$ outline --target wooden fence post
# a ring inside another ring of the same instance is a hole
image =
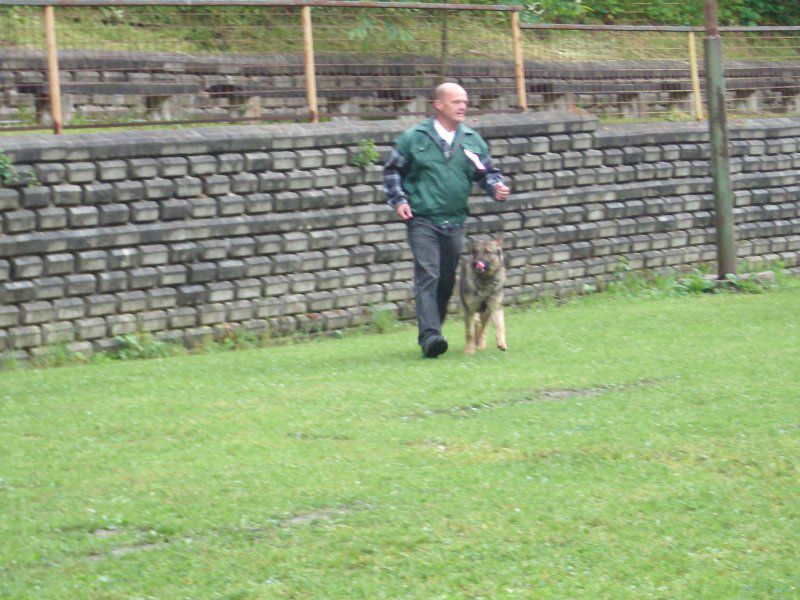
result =
[[[690,65],[691,81],[692,83],[695,121],[700,121],[704,120],[702,101],[699,77],[695,39],[694,32],[688,32],[688,42]]]
[[[527,112],[527,97],[524,67],[519,12],[516,11],[512,13],[512,34],[514,55],[515,73],[516,87],[520,112]]]
[[[53,130],[55,134],[61,134],[63,126],[62,118],[60,84],[59,76],[58,55],[55,25],[54,7],[51,5],[43,6],[43,13],[46,39],[47,57],[48,88],[49,94],[51,115],[53,122]]]
[[[313,35],[310,6],[303,6],[301,9],[304,49],[304,57],[306,84],[307,101],[309,109],[311,122],[315,123],[319,123],[319,116],[316,84],[315,65],[313,41]]]

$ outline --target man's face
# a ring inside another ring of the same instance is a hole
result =
[[[467,93],[459,87],[454,87],[444,91],[441,98],[434,101],[434,106],[439,120],[444,125],[454,128],[465,119],[468,101]]]

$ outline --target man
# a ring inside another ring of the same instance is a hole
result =
[[[425,357],[433,358],[447,351],[448,345],[441,331],[453,289],[463,243],[468,197],[473,182],[478,182],[491,198],[504,201],[511,190],[503,183],[502,173],[492,163],[487,144],[479,134],[464,124],[468,102],[466,90],[454,83],[443,83],[436,88],[433,103],[435,116],[403,132],[397,140],[384,169],[384,188],[388,198],[388,203],[408,226],[408,239],[414,259],[414,291],[418,324],[418,341]]]

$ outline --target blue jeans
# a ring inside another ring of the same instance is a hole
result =
[[[421,346],[432,336],[440,336],[443,323],[446,317],[448,304],[453,292],[457,269],[461,255],[465,228],[463,224],[457,225],[438,225],[422,217],[415,217],[408,222],[408,240],[414,259],[414,293],[419,334],[418,339]]]

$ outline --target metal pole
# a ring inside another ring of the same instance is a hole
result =
[[[696,44],[694,32],[688,32],[688,43],[690,63],[690,70],[693,93],[693,103],[695,118],[696,121],[702,121],[704,118],[702,104],[702,100],[697,59]]]
[[[522,47],[520,21],[518,12],[512,12],[512,35],[514,56],[516,85],[519,107],[521,112],[527,112],[527,98],[525,77],[524,70],[524,61]]]
[[[311,16],[311,8],[304,5],[301,9],[304,49],[304,57],[306,84],[307,99],[310,115],[310,119],[312,123],[319,123],[319,118],[315,66],[312,25]]]
[[[717,241],[718,275],[720,280],[725,279],[727,275],[736,273],[736,257],[733,206],[733,197],[730,171],[729,148],[725,106],[726,89],[722,61],[722,51],[716,9],[716,0],[705,0],[705,14],[706,36],[704,41],[711,148],[711,164],[714,183],[715,217]]]
[[[47,57],[48,89],[50,104],[50,110],[53,123],[53,130],[55,134],[61,134],[63,126],[61,104],[58,58],[55,24],[54,7],[50,5],[43,7],[43,15],[45,28]]]

